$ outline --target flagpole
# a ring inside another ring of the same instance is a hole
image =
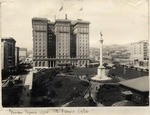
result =
[[[81,18],[83,21],[83,12],[84,8],[83,10],[84,6],[84,1],[82,0],[82,12],[81,16],[82,14]]]
[[[77,21],[79,19],[80,9],[78,9],[77,12]]]
[[[83,9],[83,8],[82,6],[79,10],[78,19],[82,19]]]
[[[82,9],[82,14],[81,18],[83,21],[83,6]]]
[[[150,17],[149,9],[150,11],[149,6],[149,0],[147,0],[148,4],[148,38],[149,40],[149,36],[150,24],[149,26],[150,23],[149,21]]]
[[[59,8],[60,20],[62,18],[63,20],[63,4],[61,2],[62,5],[60,9]]]
[[[62,19],[64,19],[64,10],[62,8]]]

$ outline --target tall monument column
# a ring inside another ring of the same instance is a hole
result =
[[[103,41],[102,36],[103,36],[101,32],[100,33],[101,37],[100,42],[100,66],[104,65],[102,64],[103,62],[103,56],[102,58],[103,54],[102,56],[103,48]]]
[[[98,81],[102,81],[105,80],[103,81],[108,80],[111,79],[105,75],[105,67],[103,65],[103,42],[102,35],[103,37],[102,32],[100,32],[100,66],[99,66],[97,71],[97,75],[91,78],[91,80]]]

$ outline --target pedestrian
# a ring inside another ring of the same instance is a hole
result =
[[[29,96],[29,93],[27,93],[27,96]]]

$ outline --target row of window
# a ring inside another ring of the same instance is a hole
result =
[[[70,34],[66,33],[60,33],[59,36],[59,38],[65,38],[70,36]]]
[[[88,53],[78,53],[81,55],[88,55]]]
[[[48,34],[50,38],[51,37],[54,36],[52,34]]]
[[[70,23],[64,23],[66,24],[62,23],[56,23],[56,26],[70,26]]]
[[[58,46],[59,48],[67,46],[68,46],[68,43],[66,39],[66,42],[62,41],[61,43],[59,40]],[[36,38],[35,44],[38,45],[43,45],[41,44],[45,45],[45,43],[44,41],[43,43],[40,38],[38,42]],[[84,42],[85,43],[80,43],[79,46],[80,44],[80,48],[84,48],[84,45],[86,49],[88,45],[88,44]],[[47,42],[52,43],[54,42],[49,40],[49,41]],[[40,40],[41,42],[39,42]],[[67,48],[68,47],[66,47],[66,48]],[[146,51],[146,50],[145,49],[145,51]]]
[[[41,48],[45,49],[45,46],[41,47],[43,46],[40,46],[36,45],[36,47],[35,45],[36,49],[41,49]]]
[[[80,38],[84,38],[83,37],[87,38],[89,35],[90,34],[83,33],[78,34],[80,35]]]
[[[39,51],[39,52],[43,51],[41,52],[45,52],[45,49],[41,50],[42,49],[37,50],[36,48],[35,52]]]
[[[66,53],[66,55],[68,51],[66,50],[59,50],[59,53],[64,53],[62,54]]]
[[[45,39],[37,38],[39,39],[36,38],[35,40],[36,42],[41,41],[45,41]]]
[[[45,62],[35,62],[35,67],[40,66],[45,66]]]
[[[33,28],[36,30],[47,30],[47,26],[40,25],[42,26],[38,25],[33,25]]]
[[[44,35],[40,34],[39,35],[35,35],[35,38],[42,38],[42,39],[46,37],[46,35],[42,34]]]
[[[80,49],[84,49],[84,48],[88,49],[88,44],[86,43],[80,43],[79,46]]]
[[[59,45],[59,47],[57,48],[62,49],[68,49],[67,45],[68,47],[67,43],[66,45]]]
[[[45,57],[34,55],[35,59],[45,59],[47,57]]]
[[[41,42],[35,42],[35,45],[38,45],[38,46],[40,47],[41,45],[45,45],[45,42],[42,42],[42,43]],[[39,46],[40,45],[40,46]]]
[[[39,55],[43,56],[46,54],[44,53],[38,53],[40,52],[36,53],[35,51],[35,55],[37,55],[41,56]]]
[[[87,45],[87,40],[82,39],[84,40],[79,40],[79,43],[86,43]]]
[[[43,21],[33,21],[33,24],[43,24],[41,25],[46,24],[46,20],[45,22]]]
[[[81,49],[78,51],[85,53],[83,52],[88,52],[88,50],[86,50],[82,49],[81,51]]]
[[[59,43],[67,43],[68,41],[68,39],[59,39]]]
[[[54,26],[48,26],[48,30],[50,31],[54,31]]]
[[[86,46],[87,48],[88,43],[84,42],[80,42],[80,44],[78,45],[82,46]]]
[[[79,56],[80,59],[87,59],[89,57]]]
[[[59,59],[65,59],[69,57],[70,56],[58,56]]]
[[[63,26],[59,26],[57,30],[62,31],[69,31],[70,29],[70,27]]]
[[[87,44],[83,44],[82,46],[80,44],[80,49],[83,48],[82,49],[86,48],[84,49],[88,49]]]
[[[63,52],[59,53],[59,55],[68,55],[68,53],[61,53]]]
[[[77,66],[77,63],[82,64],[87,64],[88,62],[89,61],[82,60],[80,61],[72,61],[72,63],[76,63]],[[70,61],[68,61],[62,60],[64,61],[59,61],[59,63],[64,63],[65,62],[66,63]]]
[[[57,45],[60,46],[58,47],[66,45],[67,47],[68,43],[61,42]]]
[[[34,25],[47,25],[47,23],[39,22],[34,21],[33,24]]]

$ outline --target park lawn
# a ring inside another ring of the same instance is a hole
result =
[[[90,76],[92,75],[96,75],[97,73],[97,68],[74,68],[71,73],[75,75],[79,75],[78,76],[82,75],[86,75],[86,74]]]
[[[148,76],[148,72],[141,71],[137,70],[134,68],[128,68],[124,69],[124,67],[116,66],[116,68],[115,69],[111,69],[109,73],[109,74],[114,75],[118,75],[116,76],[121,77],[125,79],[131,79],[140,77],[144,76]]]
[[[57,88],[57,87],[54,86],[56,85],[51,85],[49,86],[49,90],[55,90],[56,94],[56,98],[54,98],[58,103],[59,101],[59,106],[68,102],[69,101],[70,101],[74,98],[82,96],[83,92],[84,93],[88,86],[84,86],[81,84],[81,80],[79,80],[79,79],[75,77],[59,76],[60,77],[56,77],[54,82],[56,83],[57,81],[61,81],[62,87]]]
[[[50,72],[52,70],[48,71],[46,70],[41,73],[37,74],[33,77],[33,94],[32,103],[36,98],[48,96],[48,92],[54,92],[55,94],[51,99],[53,100],[54,104],[54,106],[60,106],[70,101],[74,98],[82,96],[83,92],[84,93],[88,86],[84,86],[81,82],[81,80],[76,77],[64,76],[57,76],[57,74],[55,74],[55,75]],[[36,105],[33,103],[32,104],[32,106],[45,106],[40,103],[40,105]],[[54,76],[51,76],[52,75]]]

